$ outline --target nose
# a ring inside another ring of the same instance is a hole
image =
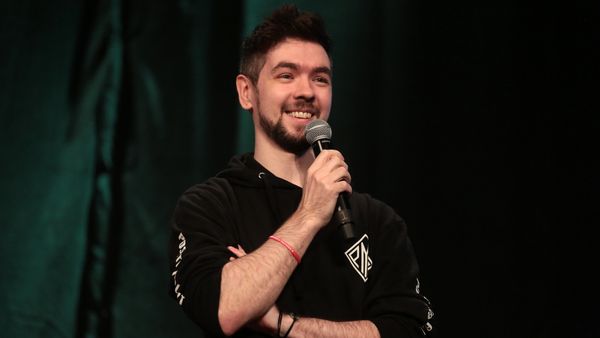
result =
[[[303,99],[306,101],[310,102],[314,100],[315,96],[313,85],[309,78],[302,77],[297,81],[297,85],[295,89],[294,98],[297,99]]]

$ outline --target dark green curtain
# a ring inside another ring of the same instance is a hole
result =
[[[354,187],[390,203],[407,221],[421,267],[422,290],[433,301],[438,337],[597,337],[597,285],[593,275],[596,239],[588,234],[597,224],[599,195],[597,99],[599,71],[599,6],[593,1],[577,1],[564,4],[521,2],[375,1],[297,1],[299,8],[317,11],[324,17],[334,41],[334,72],[333,139],[350,162]],[[0,241],[0,337],[202,337],[201,332],[167,295],[170,281],[166,254],[169,218],[177,198],[186,188],[218,172],[233,154],[253,149],[251,118],[238,107],[234,84],[241,38],[283,1],[212,1],[105,0],[73,1],[6,0],[0,4],[0,213],[3,225]]]
[[[0,31],[2,48],[0,63],[1,159],[0,184],[2,191],[0,199],[3,233],[0,237],[0,265],[2,269],[0,292],[0,324],[2,337],[73,337],[84,269],[90,207],[94,196],[96,144],[97,139],[96,114],[93,110],[84,108],[77,114],[71,95],[79,27],[83,11],[83,6],[73,6],[71,11],[63,11],[58,4],[21,2],[1,5]],[[108,57],[101,62],[107,66],[112,62]],[[108,76],[98,82],[111,82]],[[112,95],[108,91],[99,95]]]

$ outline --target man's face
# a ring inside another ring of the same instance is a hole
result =
[[[265,63],[259,74],[258,80],[253,94],[253,115],[254,123],[259,123],[260,129],[278,145],[285,150],[299,155],[305,152],[309,147],[304,135],[304,128],[311,121],[318,118],[327,120],[330,112],[332,98],[331,71],[331,66],[329,58],[322,46],[316,43],[293,39],[286,39],[270,50],[265,56]]]

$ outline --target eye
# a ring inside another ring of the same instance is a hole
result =
[[[285,80],[291,80],[293,79],[293,75],[290,73],[282,73],[278,75],[277,78]]]
[[[330,79],[328,77],[324,76],[317,76],[314,78],[314,82],[315,81],[322,84],[328,84],[330,83]]]

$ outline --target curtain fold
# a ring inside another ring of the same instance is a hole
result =
[[[1,4],[0,55],[0,150],[2,161],[0,168],[0,199],[3,233],[0,237],[0,328],[2,337],[74,337],[86,248],[88,217],[93,195],[96,135],[95,115],[89,110],[78,111],[70,95],[72,67],[76,61],[78,34],[84,11],[81,4],[68,3],[69,11],[61,10],[68,2],[19,1]]]

